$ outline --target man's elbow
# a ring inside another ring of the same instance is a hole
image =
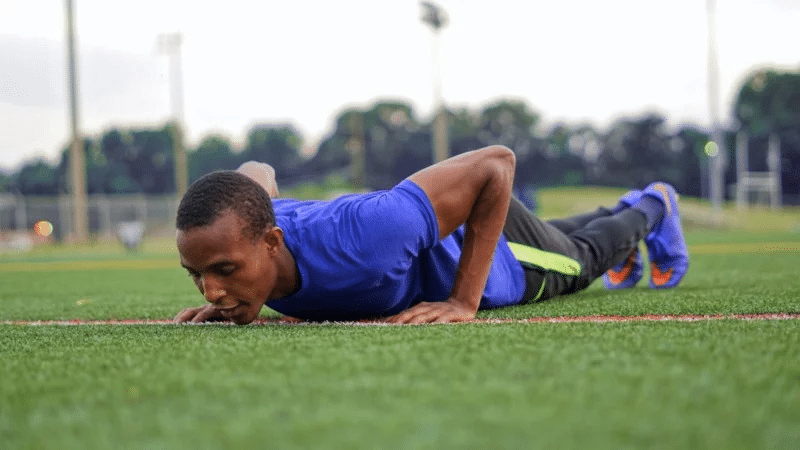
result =
[[[513,151],[507,147],[502,145],[492,145],[484,149],[490,162],[490,166],[495,173],[503,178],[513,182],[513,178],[515,171],[516,161],[516,157]]]

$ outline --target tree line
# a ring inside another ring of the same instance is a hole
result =
[[[620,119],[603,132],[588,124],[560,123],[542,131],[542,116],[523,101],[500,99],[477,111],[464,108],[448,110],[451,155],[493,144],[504,144],[516,152],[518,168],[515,183],[519,190],[538,187],[585,184],[620,187],[639,187],[657,179],[669,182],[687,196],[707,196],[707,183],[709,130],[689,124],[670,131],[663,116],[655,114]],[[260,124],[251,128],[242,147],[237,149],[226,135],[208,135],[194,148],[187,149],[190,182],[215,169],[233,169],[246,160],[266,161],[275,167],[281,185],[320,181],[333,174],[343,175],[360,188],[386,189],[410,174],[432,163],[432,121],[421,120],[407,102],[379,101],[365,108],[348,108],[339,113],[333,127],[312,156],[303,154],[303,137],[292,124]],[[780,138],[782,153],[782,182],[785,201],[800,204],[800,72],[765,70],[755,72],[742,83],[732,110],[734,126],[724,132],[728,153],[725,185],[735,182],[734,147],[737,133],[745,132],[750,140],[750,170],[766,170],[767,140],[772,133]],[[177,125],[170,123],[158,128],[109,129],[98,137],[84,139],[89,193],[125,193],[168,194],[174,192],[173,142]],[[57,165],[40,160],[27,163],[14,173],[0,176],[0,191],[29,195],[57,195],[68,191],[69,152],[65,148]]]

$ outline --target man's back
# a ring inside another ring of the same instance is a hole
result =
[[[345,196],[330,202],[302,201],[275,199],[273,204],[278,226],[283,229],[285,243],[294,256],[301,276],[301,289],[292,296],[267,302],[267,306],[287,315],[312,320],[352,320],[396,314],[421,301],[445,301],[450,293],[463,242],[463,227],[441,240],[437,239],[439,232],[435,214],[426,194],[412,181],[404,181],[392,190],[360,195]],[[483,308],[503,306],[519,302],[524,288],[522,270],[508,249],[505,239],[500,240],[481,304]]]

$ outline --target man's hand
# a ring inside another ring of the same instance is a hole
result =
[[[221,311],[214,305],[209,304],[201,307],[183,309],[173,320],[174,323],[199,323],[211,321],[229,321],[221,313]]]
[[[475,315],[475,311],[469,308],[454,303],[446,302],[422,302],[396,315],[386,318],[385,321],[389,323],[400,324],[441,323],[466,322],[474,320]]]

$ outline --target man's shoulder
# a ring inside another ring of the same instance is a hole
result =
[[[415,240],[421,239],[429,246],[438,236],[437,222],[431,206],[424,192],[411,181],[400,184],[389,190],[382,190],[363,193],[349,193],[331,200],[313,201],[292,201],[276,202],[275,211],[276,217],[289,228],[296,232],[306,232],[347,235],[361,243],[372,240],[385,244],[386,239],[402,241],[406,239]]]

